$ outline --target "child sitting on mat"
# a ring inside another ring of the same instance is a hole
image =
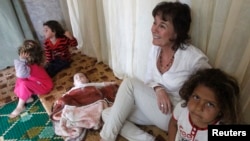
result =
[[[34,94],[45,94],[49,93],[52,89],[53,88],[53,84],[52,80],[47,73],[42,65],[44,60],[44,53],[42,47],[36,42],[32,40],[25,40],[23,44],[23,45],[20,46],[18,50],[19,58],[14,60],[14,65],[17,79],[16,80],[14,91],[17,96],[19,99],[17,106],[15,109],[9,116],[11,118],[17,117],[22,112],[25,110],[25,103],[28,103],[33,101],[32,96]]]
[[[51,21],[48,21],[43,24],[45,40],[44,43],[45,52],[46,60],[46,67],[45,65],[46,70],[51,77],[54,77],[57,73],[66,68],[70,67],[71,62],[72,62],[71,58],[71,54],[69,50],[69,48],[73,47],[74,49],[78,44],[78,43],[76,39],[71,33],[71,32],[65,30],[60,23],[54,20],[49,20]]]

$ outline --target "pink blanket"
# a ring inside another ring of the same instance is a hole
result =
[[[67,139],[74,140],[78,140],[82,133],[86,133],[83,131],[86,129],[95,129],[95,130],[99,129],[102,125],[101,117],[101,113],[104,109],[108,107],[108,103],[104,100],[99,100],[89,105],[83,106],[78,107],[74,106],[65,105],[62,111],[61,118],[59,121],[54,121],[55,134],[66,137]]]
[[[98,130],[102,125],[101,114],[104,109],[108,107],[110,102],[113,102],[116,93],[118,88],[116,85],[106,86],[99,89],[95,87],[89,87],[81,88],[70,91],[63,96],[55,102],[53,106],[52,113],[50,117],[54,126],[55,134],[65,137],[65,140],[76,141],[81,141],[85,135],[87,129],[93,129]]]

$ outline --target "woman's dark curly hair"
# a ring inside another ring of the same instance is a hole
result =
[[[42,25],[44,26],[48,26],[51,30],[51,31],[55,33],[56,38],[59,38],[64,37],[65,30],[64,29],[60,23],[54,20],[51,20],[46,22]]]
[[[186,4],[185,4],[178,2],[161,2],[153,9],[152,14],[154,18],[156,15],[160,15],[163,21],[172,21],[174,28],[175,31],[177,35],[176,39],[174,40],[175,44],[172,49],[176,51],[179,48],[184,49],[184,46],[183,48],[182,44],[189,43],[190,39],[191,39],[188,33],[190,29],[191,19],[191,12],[190,7]]]
[[[22,45],[18,48],[18,53],[20,56],[20,53],[28,53],[29,55],[29,56],[26,60],[28,64],[36,64],[41,65],[44,61],[44,51],[42,47],[41,47],[39,43],[33,40],[25,40]]]
[[[227,74],[221,70],[219,69],[212,68],[210,69],[205,69],[197,71],[196,73],[190,76],[190,77],[184,84],[180,90],[180,94],[181,98],[185,100],[185,103],[181,106],[187,106],[187,103],[189,99],[193,93],[194,90],[197,86],[202,85],[207,87],[211,89],[214,93],[219,104],[219,108],[221,109],[221,116],[220,118],[223,124],[233,124],[240,123],[241,121],[241,113],[239,101],[240,95],[240,88],[239,88],[237,80],[233,77]]]

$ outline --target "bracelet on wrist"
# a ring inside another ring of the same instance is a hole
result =
[[[162,87],[157,87],[155,90],[156,94],[158,91],[165,89]]]

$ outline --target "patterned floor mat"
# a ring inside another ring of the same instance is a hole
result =
[[[0,141],[17,141],[15,140],[22,141],[52,141],[50,140],[57,141],[63,141],[63,138],[54,134],[54,130],[51,122],[46,112],[39,99],[37,97],[34,102],[31,103],[26,105],[26,111],[21,114],[21,115],[17,117],[12,119],[8,118],[9,113],[15,108],[17,104],[17,100],[13,102],[9,103],[5,105],[0,108],[0,120],[1,124],[0,131]]]

